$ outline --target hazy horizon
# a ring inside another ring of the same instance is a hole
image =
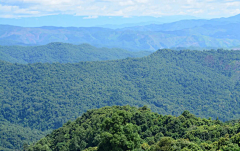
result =
[[[240,13],[240,1],[236,0],[223,0],[219,1],[215,0],[205,0],[201,1],[195,0],[191,0],[185,1],[181,0],[177,1],[173,0],[166,1],[148,0],[128,0],[124,1],[110,0],[92,0],[88,1],[70,0],[53,0],[49,1],[45,0],[7,0],[9,1],[0,0],[0,24],[4,24],[27,27],[55,26],[68,27],[74,26],[75,27],[89,27],[111,25],[133,24],[146,23],[150,22],[159,24],[172,22],[187,19],[209,19],[234,16]]]

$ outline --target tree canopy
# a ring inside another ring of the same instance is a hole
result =
[[[75,63],[83,61],[95,61],[112,60],[123,59],[128,57],[132,57],[133,58],[146,56],[151,54],[151,52],[145,51],[133,52],[122,49],[116,48],[99,48],[92,46],[88,44],[75,45],[66,43],[54,42],[55,43],[50,43],[46,45],[38,46],[0,46],[0,60],[7,61],[13,63],[21,63],[25,64],[30,63],[66,63]]]
[[[239,119],[240,111],[239,95],[240,97],[239,69],[240,51],[234,51],[217,50],[207,51],[191,51],[187,50],[177,51],[162,49],[146,57],[140,58],[128,58],[121,60],[71,63],[45,63],[23,64],[11,63],[0,61],[0,114],[1,120],[24,127],[38,130],[44,133],[48,130],[56,129],[60,127],[69,120],[74,120],[90,109],[116,105],[129,105],[138,107],[146,105],[154,112],[164,115],[173,115],[178,116],[187,110],[199,117],[217,119],[224,121]]]
[[[229,150],[239,150],[240,130],[240,123],[229,124],[221,122],[217,120],[205,119],[199,118],[185,110],[179,117],[168,115],[164,116],[153,112],[145,106],[140,108],[138,108],[127,106],[114,106],[112,107],[106,107],[99,109],[89,110],[76,120],[72,122],[68,122],[62,127],[54,131],[36,143],[26,147],[25,150],[30,151],[38,150],[55,151],[61,150],[64,151],[72,151],[77,150],[94,151],[125,151],[129,150],[148,151],[187,151],[216,150],[221,150],[225,151]]]

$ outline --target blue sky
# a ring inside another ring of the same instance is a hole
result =
[[[240,14],[240,0],[0,0],[0,18],[19,19],[33,17],[66,15],[75,16],[82,16],[82,19],[96,19],[105,16],[112,17],[116,16],[126,18],[130,18],[133,16],[146,16],[157,17],[177,15],[181,15],[194,16],[198,18],[214,18],[234,16],[235,15]]]

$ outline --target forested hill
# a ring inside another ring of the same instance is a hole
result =
[[[21,63],[25,64],[28,63],[35,63],[39,62],[44,63],[52,63],[56,62],[63,63],[74,63],[84,61],[91,61],[112,60],[121,59],[129,57],[141,57],[149,55],[151,52],[144,51],[138,52],[131,52],[126,50],[115,48],[110,49],[108,48],[97,48],[88,44],[75,45],[71,44],[63,43],[54,42],[56,43],[51,43],[46,45],[40,46],[0,46],[0,60],[9,61],[7,62],[16,63]]]
[[[180,115],[184,110],[188,110],[197,116],[206,118],[211,117],[214,119],[218,118],[224,121],[240,118],[240,95],[239,70],[240,51],[226,51],[222,50],[212,51],[176,51],[164,49],[154,53],[149,56],[137,59],[129,58],[121,60],[110,61],[83,62],[72,64],[51,63],[19,64],[13,64],[0,61],[0,118],[5,121],[22,126],[28,127],[44,131],[61,127],[66,121],[75,119],[81,115],[89,109],[115,105],[124,105],[141,106],[146,105],[152,109],[152,111],[163,114]]]
[[[187,111],[184,111],[181,115],[177,117],[169,115],[164,116],[150,111],[146,106],[140,108],[136,108],[128,106],[115,106],[113,107],[106,107],[88,111],[76,120],[73,122],[68,122],[62,127],[54,131],[50,134],[43,138],[35,144],[30,146],[25,146],[25,150],[30,151],[36,150],[55,151],[74,151],[72,150],[85,151],[146,151],[204,151],[208,150],[235,151],[240,150],[240,123],[235,123],[231,124],[223,123],[218,120],[204,119],[198,118]]]

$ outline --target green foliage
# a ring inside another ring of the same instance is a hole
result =
[[[49,132],[43,132],[39,130],[29,128],[20,126],[16,124],[12,124],[8,122],[4,121],[0,121],[0,137],[1,141],[0,142],[0,146],[4,148],[3,150],[5,151],[6,150],[21,149],[23,144],[27,145],[27,144],[31,142],[35,142],[41,138]],[[0,149],[1,150],[1,147]]]
[[[85,113],[75,121],[66,123],[64,126],[54,131],[35,144],[28,146],[25,150],[49,150],[56,151],[60,150],[73,151],[82,151],[80,150],[89,151],[110,151],[108,150],[117,151],[137,150],[152,151],[184,151],[221,150],[225,151],[230,150],[239,150],[240,123],[233,124],[223,123],[219,125],[216,120],[209,120],[197,118],[192,114],[187,111],[185,111],[178,117],[167,115],[163,116],[152,112],[145,106],[141,108],[137,108],[128,106],[114,106],[112,107],[106,107],[98,109],[90,110]],[[172,126],[173,121],[179,121],[179,132]],[[203,127],[207,128],[209,132],[201,131],[197,131],[197,129],[203,129]],[[187,120],[190,124],[189,127],[184,126]],[[214,135],[211,137],[206,137],[207,133]],[[186,120],[180,120],[184,115]],[[139,120],[143,120],[144,118],[145,122],[139,122]],[[191,139],[189,139],[189,134],[191,131]],[[158,137],[157,141],[153,140]],[[226,135],[223,131],[227,131]]]
[[[230,130],[226,128],[215,134],[206,134],[208,131],[212,133],[216,130],[212,126],[211,120],[205,119],[199,121],[198,125],[203,127],[197,129],[191,124],[200,117],[217,119],[214,124],[221,126],[223,121],[238,119],[240,114],[240,95],[239,68],[240,52],[219,50],[215,51],[177,51],[162,49],[149,56],[138,59],[133,59],[129,58],[121,60],[96,62],[83,62],[72,64],[49,63],[21,64],[14,64],[0,61],[0,119],[7,122],[21,126],[39,130],[43,132],[61,127],[67,121],[76,119],[89,109],[117,105],[129,105],[137,107],[147,105],[152,111],[165,115],[174,115],[180,117],[175,119],[169,117],[170,122],[167,127],[148,126],[149,114],[137,114],[134,125],[139,125],[142,130],[141,135],[146,142],[153,145],[153,137],[155,142],[160,140],[159,136],[168,136],[176,139],[183,135],[183,128],[189,128],[188,133],[186,135],[190,141],[202,142],[192,136],[197,133],[200,139],[206,140],[210,137],[222,137]],[[92,140],[93,146],[97,146],[101,137],[100,132],[98,136]],[[85,133],[86,126],[78,130],[88,137],[92,137]],[[86,142],[71,143],[81,148]],[[58,136],[59,141],[63,141],[70,136]],[[184,112],[184,110],[188,110],[196,115],[196,117],[188,112]],[[148,108],[144,107],[140,109],[147,112]],[[213,129],[205,128],[203,125],[206,125]],[[60,143],[57,147],[64,148]]]
[[[129,57],[141,57],[149,55],[151,52],[144,51],[140,52],[132,52],[121,49],[115,48],[97,48],[88,44],[75,45],[71,44],[64,43],[60,43],[54,42],[56,43],[51,43],[46,45],[40,46],[0,46],[0,60],[9,61],[7,62],[16,63],[24,63],[22,64],[31,63],[39,63],[37,62],[46,63],[57,63],[55,62],[64,63],[74,63],[84,61],[91,61],[112,60],[121,59]]]
[[[104,150],[123,151],[130,150],[134,150],[135,148],[139,148],[140,144],[140,138],[137,132],[138,132],[138,128],[137,126],[132,124],[133,123],[128,123],[131,119],[131,115],[129,112],[125,111],[119,111],[118,113],[114,113],[111,118],[108,118],[104,121],[102,126],[104,131],[106,131],[101,134],[101,141],[98,149],[99,151]]]
[[[163,137],[156,145],[154,148],[154,151],[157,151],[162,150],[163,151],[167,151],[171,150],[174,140],[173,138],[169,137]]]

